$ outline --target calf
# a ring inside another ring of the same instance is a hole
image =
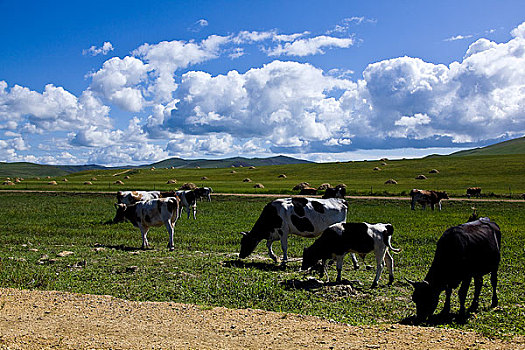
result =
[[[475,196],[479,197],[481,194],[481,188],[479,187],[468,187],[466,191],[467,197],[470,198],[471,196]]]
[[[317,265],[319,260],[322,260],[320,273],[322,278],[325,273],[326,260],[331,259],[336,259],[337,273],[337,282],[341,282],[341,274],[344,256],[348,253],[358,253],[363,260],[368,252],[374,251],[377,264],[376,275],[372,284],[372,288],[376,287],[385,264],[385,256],[386,258],[386,264],[389,270],[389,285],[393,282],[394,278],[393,271],[393,259],[388,250],[389,249],[395,252],[399,252],[399,249],[392,248],[391,243],[391,237],[394,230],[392,225],[379,223],[375,224],[364,223],[336,223],[327,228],[322,234],[311,246],[304,249],[303,254],[302,271]],[[355,261],[355,255],[351,258]]]
[[[193,213],[193,218],[196,219],[196,210],[197,212],[196,203],[196,196],[193,190],[179,190],[175,192],[178,197],[180,200],[181,205],[178,216],[179,217],[181,216],[183,207],[186,211],[188,220],[190,217],[190,208]]]
[[[431,191],[415,189],[412,189],[410,193],[411,199],[411,209],[414,210],[417,202],[422,205],[424,210],[427,206],[425,205],[430,204],[432,210],[434,210],[435,204],[439,204],[438,205],[439,210],[441,210],[441,199],[449,199],[447,193],[443,191]]]
[[[340,198],[344,199],[344,198],[346,194],[346,188],[338,185],[334,188],[332,188],[330,187],[326,189],[324,194],[322,197],[323,199],[332,198]]]
[[[274,200],[266,205],[250,232],[240,232],[243,236],[241,240],[240,258],[245,258],[253,252],[261,240],[266,239],[269,256],[277,263],[277,258],[273,252],[272,247],[273,242],[280,239],[283,252],[283,265],[287,260],[287,243],[289,234],[295,234],[304,237],[316,237],[322,233],[327,227],[335,223],[346,221],[347,209],[347,201],[333,198],[329,199],[324,199],[304,198],[299,197],[295,198],[286,198]]]
[[[146,237],[150,227],[165,225],[168,231],[169,237],[169,241],[168,246],[169,250],[173,250],[173,238],[174,226],[178,218],[179,206],[179,199],[176,197],[154,199],[147,201],[142,201],[129,205],[122,203],[114,203],[117,211],[114,222],[121,222],[127,219],[136,227],[140,229],[142,236],[142,249],[146,248],[150,245]]]
[[[447,229],[438,241],[433,262],[423,282],[408,281],[414,288],[412,299],[416,304],[417,313],[416,318],[418,322],[426,320],[436,309],[441,292],[445,289],[446,295],[445,305],[441,313],[446,316],[450,311],[450,299],[452,291],[462,283],[458,293],[460,304],[459,319],[465,318],[465,300],[472,277],[475,287],[473,300],[468,312],[476,311],[484,275],[491,273],[492,297],[491,307],[497,306],[498,302],[496,291],[497,283],[497,275],[500,259],[501,235],[499,226],[487,217]]]
[[[213,191],[211,187],[199,187],[201,188],[196,188],[194,191],[196,198],[198,198],[202,201],[203,198],[207,198],[209,203],[210,201],[211,203],[211,194]]]
[[[117,202],[122,203],[128,205],[136,203],[140,201],[145,201],[153,199],[157,199],[161,197],[160,192],[158,191],[117,191]]]

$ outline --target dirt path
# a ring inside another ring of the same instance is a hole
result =
[[[323,349],[525,349],[525,337],[517,337],[510,341],[488,339],[471,332],[434,328],[397,325],[386,325],[365,327],[353,326],[326,321],[316,317],[277,313],[251,309],[235,310],[223,308],[208,308],[174,303],[134,302],[118,299],[108,296],[84,295],[61,292],[0,289],[0,349],[181,349],[298,349],[302,348]]]

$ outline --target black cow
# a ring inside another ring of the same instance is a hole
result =
[[[493,293],[491,307],[497,306],[498,302],[496,291],[497,281],[497,275],[500,259],[501,235],[499,226],[488,218],[480,218],[480,219],[447,229],[438,241],[434,259],[423,282],[415,282],[408,280],[414,287],[412,299],[416,304],[417,314],[416,318],[418,322],[424,321],[435,311],[442,291],[446,290],[446,300],[441,315],[447,315],[450,311],[450,297],[453,290],[461,284],[458,294],[460,303],[459,319],[465,319],[465,300],[472,277],[475,285],[474,297],[468,312],[476,311],[480,292],[483,282],[483,276],[490,273]]]
[[[205,198],[209,201],[207,202],[211,202],[211,194],[213,191],[211,187],[199,187],[201,188],[196,188],[194,191],[196,198],[200,199],[202,201],[203,198]]]

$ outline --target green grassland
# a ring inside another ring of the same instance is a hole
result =
[[[317,187],[323,183],[329,183],[334,186],[340,183],[346,184],[349,195],[407,195],[412,188],[446,190],[451,196],[465,196],[466,187],[477,186],[481,187],[484,196],[518,198],[525,190],[525,154],[468,156],[462,157],[434,156],[418,159],[302,164],[267,166],[250,169],[250,167],[193,169],[148,169],[94,170],[78,172],[65,176],[56,176],[49,178],[26,178],[21,182],[13,186],[0,186],[1,189],[53,190],[58,191],[113,191],[134,189],[151,190],[178,189],[183,183],[192,182],[199,186],[210,186],[218,193],[234,193],[293,194],[292,187],[301,182],[308,182],[312,187]],[[385,184],[387,179],[396,179],[397,185]],[[264,185],[265,189],[257,189],[253,187],[256,182]],[[414,179],[421,173],[428,178],[424,180]],[[177,184],[166,184],[169,179],[177,179]],[[55,180],[58,185],[47,185],[50,180]],[[434,168],[440,172],[435,174],[428,173]],[[114,184],[118,180],[124,181],[124,185]],[[90,181],[93,185],[84,185],[85,181]],[[287,178],[279,178],[279,174],[284,174]],[[242,182],[249,177],[252,182]]]
[[[167,251],[167,233],[164,227],[153,228],[148,236],[153,249],[144,251],[139,249],[141,245],[140,232],[129,223],[107,224],[114,216],[114,194],[20,193],[4,192],[0,212],[0,227],[2,234],[0,249],[0,287],[55,290],[110,295],[131,300],[194,303],[207,307],[251,308],[314,315],[356,325],[397,322],[415,313],[415,305],[410,301],[411,287],[403,278],[422,279],[429,267],[437,240],[447,227],[465,222],[471,212],[472,201],[449,201],[444,203],[442,211],[419,210],[411,211],[408,200],[349,199],[348,221],[387,222],[394,224],[393,246],[403,248],[400,254],[394,255],[396,280],[392,286],[385,285],[388,278],[385,270],[378,289],[369,289],[376,270],[352,270],[350,260],[346,259],[343,272],[344,284],[339,286],[327,284],[309,286],[306,282],[307,276],[299,272],[302,248],[311,244],[313,240],[292,236],[289,243],[290,262],[284,270],[269,259],[264,244],[260,244],[250,259],[237,260],[241,231],[249,230],[269,198],[218,196],[211,202],[198,202],[197,220],[181,218],[175,227],[175,252]],[[480,213],[496,221],[502,229],[502,262],[500,267],[498,293],[501,305],[494,309],[489,308],[491,294],[487,275],[482,292],[479,312],[471,316],[466,324],[450,324],[446,327],[473,330],[492,336],[525,335],[525,301],[523,275],[525,236],[525,202],[486,201],[475,203]],[[326,165],[332,180],[336,168],[343,167],[352,174],[339,180],[349,183],[352,176],[376,176],[368,164],[338,164]],[[446,174],[451,168],[413,161],[418,170],[437,167]],[[136,174],[136,186],[147,183],[147,178],[161,173]],[[316,181],[322,177],[322,172],[314,174],[310,172],[299,180]],[[217,187],[226,192],[231,190],[227,183],[217,182]],[[291,183],[298,182],[300,175],[290,172]],[[453,311],[457,311],[457,293],[453,293]],[[335,266],[331,266],[328,274],[335,281]],[[212,178],[225,168],[205,173]],[[279,243],[274,243],[274,252],[282,254]],[[375,265],[371,254],[366,260],[367,264]],[[256,174],[265,174],[260,170],[242,170]],[[290,184],[280,187],[276,179],[275,188],[288,188]],[[283,168],[272,169],[277,175]],[[397,162],[390,162],[390,167],[395,168]],[[473,297],[471,288],[468,301]]]

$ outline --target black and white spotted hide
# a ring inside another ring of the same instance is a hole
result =
[[[272,243],[277,240],[281,240],[281,245],[283,252],[283,258],[282,263],[285,264],[287,260],[288,235],[293,234],[305,237],[313,238],[319,236],[326,228],[335,223],[346,221],[347,210],[348,206],[345,200],[332,198],[328,199],[306,198],[286,198],[275,200],[267,204],[250,232],[242,232],[241,247],[239,257],[244,258],[248,257],[255,249],[261,240],[266,239],[269,256],[276,262],[278,260],[272,249]]]

